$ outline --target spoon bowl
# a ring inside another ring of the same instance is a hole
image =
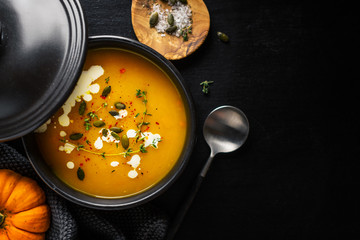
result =
[[[207,143],[211,148],[214,155],[217,153],[221,152],[225,153],[234,151],[244,144],[247,138],[249,131],[249,125],[248,120],[243,112],[239,109],[232,106],[222,106],[213,110],[209,115],[205,121],[203,129],[203,134],[205,139]]]

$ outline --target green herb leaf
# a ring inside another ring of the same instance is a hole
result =
[[[85,121],[84,125],[87,132],[88,131],[89,131],[92,126],[88,121]]]
[[[204,81],[199,84],[203,87],[202,90],[203,93],[208,94],[209,90],[209,85],[213,83],[215,81]]]
[[[142,145],[141,143],[140,147],[140,151],[143,153],[147,153],[147,151],[143,143]]]
[[[139,89],[137,89],[136,92],[136,97],[141,98],[141,97],[145,97],[147,93],[146,91],[142,91]]]
[[[110,79],[110,77],[108,77],[105,79],[105,83],[108,83]]]
[[[77,171],[77,176],[79,180],[83,181],[85,177],[85,174],[82,168],[80,166]]]
[[[131,148],[128,148],[124,154],[124,157],[131,156],[129,155],[133,152]]]
[[[84,145],[77,145],[77,151],[80,151],[81,148],[84,148]]]
[[[185,32],[181,35],[183,36],[183,41],[188,41],[188,34],[189,33]]]
[[[97,115],[97,114],[94,113],[96,112],[90,112],[86,114],[92,119],[96,118],[99,119]]]

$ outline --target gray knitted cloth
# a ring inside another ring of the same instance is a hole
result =
[[[4,143],[0,143],[0,169],[11,169],[23,175],[35,179],[44,190],[46,194],[48,203],[51,209],[52,216],[50,228],[46,235],[46,240],[61,240],[84,239],[119,240],[157,240],[164,239],[168,224],[168,220],[166,216],[153,206],[148,204],[126,210],[110,211],[105,211],[95,210],[76,205],[67,201],[58,195],[44,184],[37,176],[28,160],[14,149]]]

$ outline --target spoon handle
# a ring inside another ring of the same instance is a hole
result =
[[[214,156],[213,152],[211,154],[199,175],[198,175],[194,185],[193,185],[189,194],[188,194],[183,202],[180,207],[168,232],[166,240],[173,240],[184,218],[194,199],[198,191],[199,190],[207,171],[209,168]]]

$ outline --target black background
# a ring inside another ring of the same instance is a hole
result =
[[[197,142],[186,170],[172,187],[163,195],[152,202],[162,208],[172,217],[207,158],[210,152],[202,136],[202,125],[208,113],[216,107],[227,104],[236,106],[247,114],[250,124],[250,135],[244,147],[232,153],[218,154],[175,239],[360,239],[359,198],[359,122],[358,88],[355,84],[355,69],[359,69],[358,50],[359,39],[355,33],[359,31],[359,17],[355,7],[343,2],[266,1],[246,0],[205,0],[211,19],[209,35],[204,43],[195,53],[184,59],[173,62],[183,76],[196,104]],[[110,34],[136,39],[131,23],[131,2],[123,0],[81,0],[87,20],[89,35]],[[205,80],[214,81],[207,96],[202,93],[200,83]],[[226,32],[230,38],[230,43],[222,43],[216,36],[217,31]]]

